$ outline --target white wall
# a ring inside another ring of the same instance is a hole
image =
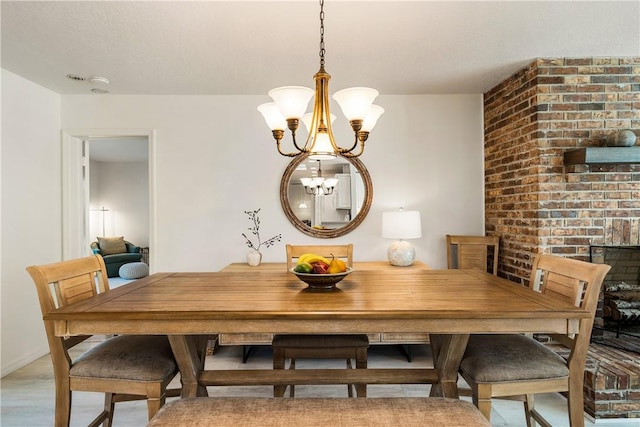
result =
[[[60,96],[7,71],[2,69],[2,147],[1,193],[2,207],[1,243],[1,338],[2,376],[48,352],[48,348],[35,287],[24,267],[53,262],[61,260],[61,211]]]
[[[250,224],[243,211],[261,208],[262,236],[266,238],[278,233],[283,235],[283,242],[263,251],[263,261],[284,261],[284,243],[323,243],[296,230],[287,220],[280,206],[278,193],[280,180],[289,159],[276,154],[274,141],[255,106],[268,100],[266,96],[157,96],[76,95],[62,97],[62,127],[73,129],[114,129],[141,128],[155,129],[156,198],[156,260],[155,271],[208,271],[220,269],[230,262],[244,262],[247,249],[241,236]],[[373,207],[362,225],[346,236],[335,239],[335,243],[355,243],[355,260],[380,260],[386,258],[386,249],[390,242],[380,237],[381,212],[401,207],[422,211],[423,238],[413,241],[418,259],[434,267],[445,267],[444,233],[483,233],[483,132],[481,95],[414,95],[410,96],[380,96],[376,102],[387,110],[370,136],[362,160],[370,172],[373,182]],[[352,142],[347,125],[336,108],[339,117],[334,126],[344,146]]]
[[[106,236],[124,236],[126,240],[140,247],[149,247],[149,173],[148,162],[108,162],[90,161],[90,239],[94,242],[97,236],[102,236],[102,218],[103,212],[97,210],[104,208],[109,210],[105,214],[105,225],[104,230]]]

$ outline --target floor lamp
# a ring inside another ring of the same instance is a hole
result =
[[[96,211],[101,212],[102,216],[101,220],[102,222],[102,237],[105,237],[105,230],[106,216],[106,212],[110,211],[103,206],[101,209],[92,209],[92,211]]]

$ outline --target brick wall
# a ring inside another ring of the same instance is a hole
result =
[[[485,125],[485,203],[486,233],[501,235],[499,274],[517,282],[527,282],[533,254],[543,252],[589,260],[589,245],[620,244],[640,245],[640,165],[620,165],[600,167],[582,165],[563,167],[563,154],[565,150],[588,146],[602,146],[608,134],[618,129],[632,129],[640,138],[640,57],[634,58],[566,58],[538,59],[485,94],[484,101]]]
[[[618,129],[632,129],[640,138],[640,57],[634,58],[566,58],[538,59],[485,94],[484,99],[485,133],[485,233],[500,235],[499,275],[519,283],[528,282],[532,258],[539,252],[589,260],[590,245],[640,245],[640,165],[563,166],[563,154],[566,150],[589,146],[603,146],[607,135]],[[585,373],[586,410],[595,418],[640,417],[640,396],[637,365],[631,368],[631,378],[617,363],[593,358]],[[596,314],[596,326],[602,326],[602,301]]]
[[[485,140],[485,217],[487,234],[497,234],[501,236],[499,267],[500,274],[517,282],[529,275],[531,254],[538,252],[539,240],[538,231],[540,227],[539,210],[540,185],[538,181],[539,155],[537,144],[538,129],[536,105],[538,64],[534,62],[484,95]]]

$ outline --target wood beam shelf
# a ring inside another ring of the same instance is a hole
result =
[[[640,164],[640,146],[633,146],[629,147],[586,147],[573,150],[569,150],[564,153],[564,165],[570,165],[587,164],[591,165],[598,164]]]

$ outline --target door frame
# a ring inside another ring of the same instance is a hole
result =
[[[88,173],[88,144],[84,142],[92,138],[141,137],[147,137],[149,156],[148,160],[149,176],[149,257],[150,270],[154,271],[156,253],[155,249],[156,231],[156,180],[155,129],[62,129],[62,152],[62,252],[64,260],[86,256],[90,254],[89,243],[89,202],[88,198],[89,188],[89,180],[84,178]]]

